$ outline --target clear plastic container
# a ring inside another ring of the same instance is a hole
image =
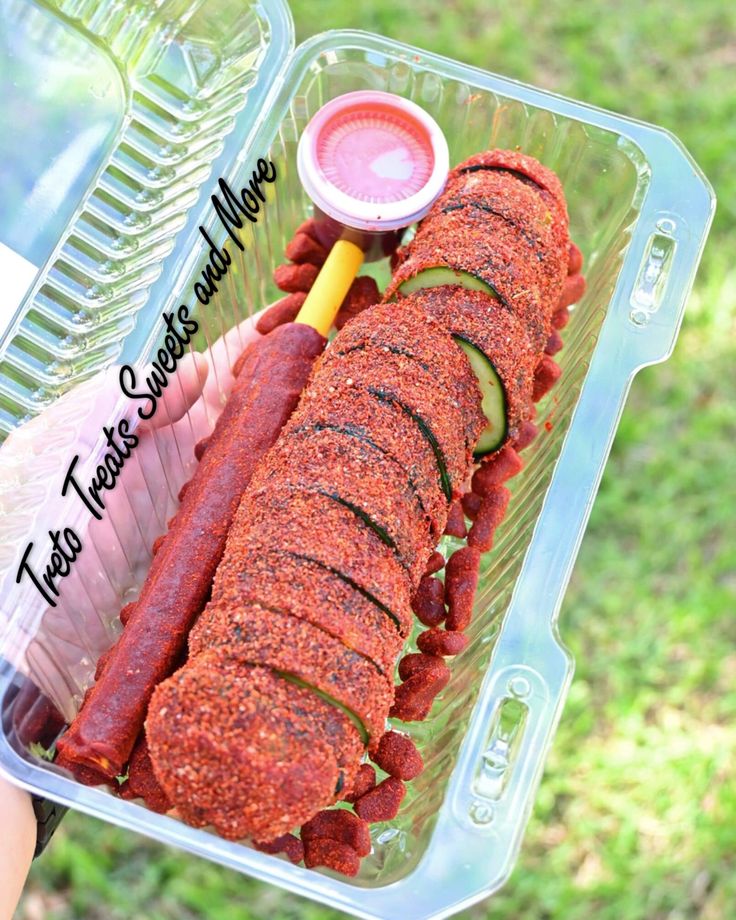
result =
[[[453,678],[426,722],[408,726],[425,758],[426,771],[410,785],[397,820],[373,827],[373,851],[355,880],[304,869],[114,797],[104,788],[86,788],[35,754],[40,721],[18,707],[14,695],[25,673],[70,719],[93,675],[95,660],[117,633],[119,608],[140,587],[150,555],[126,569],[113,557],[123,543],[87,528],[88,518],[59,496],[60,481],[75,452],[95,466],[102,449],[89,435],[130,408],[109,383],[93,387],[85,403],[60,414],[52,427],[39,426],[12,452],[0,451],[4,582],[0,585],[5,630],[0,768],[12,779],[37,793],[350,912],[368,918],[432,918],[450,915],[495,891],[510,874],[574,669],[556,627],[557,615],[631,380],[640,368],[665,359],[672,349],[714,209],[713,191],[683,147],[669,133],[369,34],[328,31],[290,52],[291,29],[283,7],[255,5],[249,10],[261,64],[253,89],[259,103],[233,120],[206,169],[182,167],[175,189],[187,203],[165,245],[154,245],[138,275],[135,253],[121,253],[122,275],[109,281],[110,307],[97,304],[104,342],[69,346],[69,374],[35,404],[25,383],[53,376],[63,329],[49,326],[37,355],[38,367],[15,373],[42,292],[57,291],[54,259],[46,264],[7,337],[1,382],[8,423],[36,411],[52,396],[112,361],[143,363],[155,353],[162,335],[161,313],[193,302],[192,287],[208,258],[198,228],[202,222],[221,243],[208,198],[221,175],[236,189],[245,184],[259,156],[273,158],[279,174],[262,219],[242,233],[245,247],[219,296],[199,314],[202,347],[279,296],[270,278],[294,230],[311,209],[297,178],[295,159],[299,134],[317,108],[335,95],[359,89],[385,90],[411,98],[430,112],[447,135],[452,163],[488,146],[520,147],[557,171],[567,193],[572,236],[586,255],[587,292],[572,314],[559,357],[564,376],[541,407],[542,434],[528,451],[525,470],[512,481],[513,500],[492,551],[485,557],[469,648],[452,663]],[[87,534],[100,563],[79,585],[76,600],[45,610],[36,592],[13,584],[21,547],[64,522]],[[183,426],[165,463],[168,484],[143,508],[131,501],[131,514],[155,516],[159,532],[176,506],[176,492],[193,470],[193,439]],[[195,22],[216,22],[202,12],[230,5],[209,0],[190,19],[173,3],[184,32]],[[56,260],[85,220],[90,198],[78,206]],[[121,133],[106,151],[108,165],[128,147]],[[208,122],[209,94],[193,95],[196,111]],[[73,314],[85,297],[65,290],[63,303]],[[99,274],[103,248],[90,261],[89,281]],[[228,58],[211,62],[213,87]],[[388,279],[387,264],[369,267],[382,283]],[[27,488],[29,457],[39,473]],[[101,213],[95,225],[104,237],[107,217]],[[260,83],[271,59],[268,87]],[[153,466],[142,472],[155,483]],[[207,191],[195,203],[197,185]]]

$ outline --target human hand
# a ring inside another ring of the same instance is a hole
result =
[[[231,329],[204,354],[190,353],[182,357],[149,422],[138,419],[134,403],[120,394],[119,368],[111,368],[67,393],[42,414],[11,434],[0,452],[0,509],[5,533],[11,535],[0,551],[1,587],[0,639],[5,625],[3,653],[49,697],[68,721],[73,716],[97,658],[113,643],[121,626],[117,617],[121,607],[136,594],[151,560],[151,546],[177,507],[177,493],[196,467],[194,445],[211,430],[233,383],[232,365],[249,342],[259,337],[252,318]],[[139,443],[121,469],[114,488],[100,493],[105,506],[96,519],[71,487],[63,498],[60,489],[76,453],[80,459],[73,476],[80,485],[88,483],[107,449],[102,428],[111,429],[122,416],[128,418]],[[14,584],[23,549],[34,542],[27,562],[39,579],[49,553],[49,528],[62,529],[68,523],[79,537],[83,547],[66,576],[57,580],[58,596],[42,583],[54,605],[46,602],[26,570],[19,585]]]
[[[0,846],[0,920],[10,920],[17,904],[33,857],[36,841],[36,823],[30,796],[24,791],[12,785],[0,776],[0,826],[3,830],[3,842]]]

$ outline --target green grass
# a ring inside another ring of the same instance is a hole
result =
[[[577,659],[577,671],[516,871],[501,893],[463,916],[493,920],[666,920],[732,917],[736,900],[736,617],[736,561],[733,518],[736,495],[736,390],[734,328],[736,225],[736,93],[732,90],[736,51],[736,8],[718,0],[570,4],[555,0],[489,4],[474,0],[399,5],[391,0],[296,2],[292,3],[299,40],[327,25],[371,30],[587,101],[666,126],[683,140],[717,189],[719,209],[676,352],[668,364],[643,371],[634,384],[561,616],[562,633]],[[197,917],[234,920],[338,917],[337,913],[77,814],[68,816],[46,855],[34,867],[18,917],[178,920]]]

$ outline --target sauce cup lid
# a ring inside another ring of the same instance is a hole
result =
[[[356,91],[339,96],[322,106],[309,122],[301,135],[297,152],[297,168],[300,179],[308,195],[321,211],[347,227],[370,232],[390,231],[408,226],[424,216],[444,187],[449,167],[449,154],[445,137],[434,119],[415,103],[390,93],[375,91]]]

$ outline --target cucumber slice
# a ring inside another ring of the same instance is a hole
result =
[[[506,399],[503,386],[490,359],[475,345],[456,333],[453,337],[465,353],[478,380],[482,396],[482,410],[488,423],[479,438],[474,451],[474,457],[479,458],[498,449],[505,438],[507,427]]]
[[[383,527],[377,522],[364,510],[353,503],[341,497],[338,493],[325,490],[318,490],[324,495],[337,502],[348,509],[367,525],[379,538],[383,543],[393,550],[398,553],[397,547],[395,542]],[[401,559],[399,561],[403,563]]]
[[[489,294],[496,299],[501,300],[500,296],[493,286],[479,277],[468,272],[456,270],[445,266],[436,266],[422,270],[401,284],[399,288],[400,293],[404,295],[426,288],[448,285],[459,285],[469,290],[478,290]]]
[[[423,418],[402,402],[380,389],[368,386],[368,392],[381,401],[392,403],[399,408],[414,421],[429,444],[434,454],[438,469],[441,487],[448,501],[452,500],[453,490],[445,456],[435,435]]]
[[[278,676],[286,681],[302,688],[307,689],[327,703],[341,710],[355,726],[359,734],[364,745],[367,746],[370,739],[370,735],[365,725],[358,715],[344,704],[325,692],[308,683],[301,678],[294,674],[276,669],[273,669]]]
[[[289,551],[290,555],[295,557],[320,566],[339,578],[364,597],[371,602],[387,616],[393,623],[399,633],[401,634],[402,628],[401,619],[397,615],[370,592],[342,572],[314,558],[310,555]]]

